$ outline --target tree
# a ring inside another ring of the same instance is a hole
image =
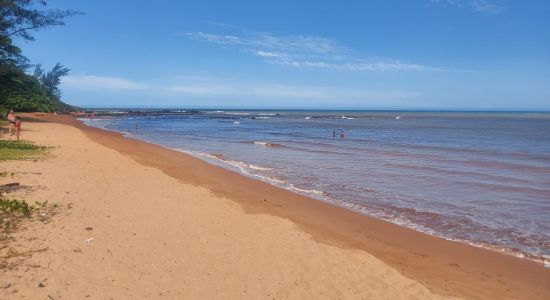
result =
[[[70,69],[63,66],[58,62],[50,71],[46,73],[40,64],[37,65],[34,72],[34,77],[38,79],[49,96],[58,100],[60,99],[61,95],[61,91],[58,86],[61,82],[61,77],[69,75]]]
[[[18,69],[9,69],[3,68],[0,64],[0,112],[4,111],[9,108],[18,111],[42,111],[49,112],[58,111],[65,112],[74,110],[75,108],[60,101],[60,89],[59,91],[60,78],[68,74],[69,70],[58,63],[50,71],[45,72],[39,64],[35,71],[35,76],[29,75]]]
[[[47,6],[47,0],[0,0],[0,63],[7,64],[14,64],[25,69],[29,66],[28,61],[22,54],[21,49],[13,44],[13,38],[19,38],[29,41],[35,40],[31,33],[34,30],[38,30],[50,26],[55,26],[64,25],[64,19],[70,16],[82,14],[82,12],[71,10],[62,10],[58,9],[40,10],[38,8]]]
[[[83,13],[73,10],[46,9],[47,0],[0,0],[0,110],[10,108],[20,111],[53,111],[57,110],[66,111],[74,109],[74,108],[60,101],[61,92],[59,88],[60,78],[67,75],[70,70],[58,63],[47,74],[39,64],[35,70],[35,76],[26,74],[26,70],[31,66],[28,59],[23,55],[21,49],[14,44],[14,40],[34,41],[32,32],[46,27],[64,25],[64,18]]]
[[[6,85],[0,85],[0,94],[1,104],[7,108],[15,109],[18,111],[53,111],[57,109],[57,103],[50,98],[45,90],[38,81],[34,77],[24,74],[20,75]]]

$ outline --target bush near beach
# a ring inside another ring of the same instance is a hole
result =
[[[41,157],[41,155],[45,154],[48,148],[47,146],[37,145],[29,141],[21,140],[0,140],[0,161],[15,160],[29,159],[33,159]]]

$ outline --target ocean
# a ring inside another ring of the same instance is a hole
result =
[[[97,118],[85,121],[88,125],[121,132],[130,137],[150,142],[190,154],[206,161],[311,197],[436,236],[550,264],[550,113],[504,112],[421,112],[399,111],[285,111],[245,110],[194,110],[175,113],[130,115]]]

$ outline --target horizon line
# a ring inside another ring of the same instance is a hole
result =
[[[508,112],[537,113],[550,113],[550,109],[546,110],[535,110],[501,109],[439,109],[435,108],[431,109],[409,109],[405,108],[401,109],[367,109],[345,108],[245,108],[233,107],[229,108],[225,107],[209,107],[211,108],[203,107],[80,107],[85,110],[185,110],[189,111],[204,110],[234,110],[257,111],[361,111],[384,112],[390,112],[394,111],[405,112]]]

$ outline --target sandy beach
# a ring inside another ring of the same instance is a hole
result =
[[[0,184],[16,181],[33,189],[15,192],[31,201],[48,201],[59,205],[58,213],[47,223],[25,223],[10,242],[1,241],[0,256],[7,257],[9,252],[22,254],[7,260],[13,267],[0,269],[0,299],[144,299],[433,299],[454,298],[477,299],[550,299],[550,269],[533,262],[455,242],[447,241],[368,217],[299,195],[209,164],[179,152],[124,137],[119,134],[86,127],[70,117],[52,117],[43,115],[38,117],[52,122],[25,123],[22,138],[53,147],[47,157],[41,160],[2,162],[1,169],[16,173],[12,178],[0,178]]]

